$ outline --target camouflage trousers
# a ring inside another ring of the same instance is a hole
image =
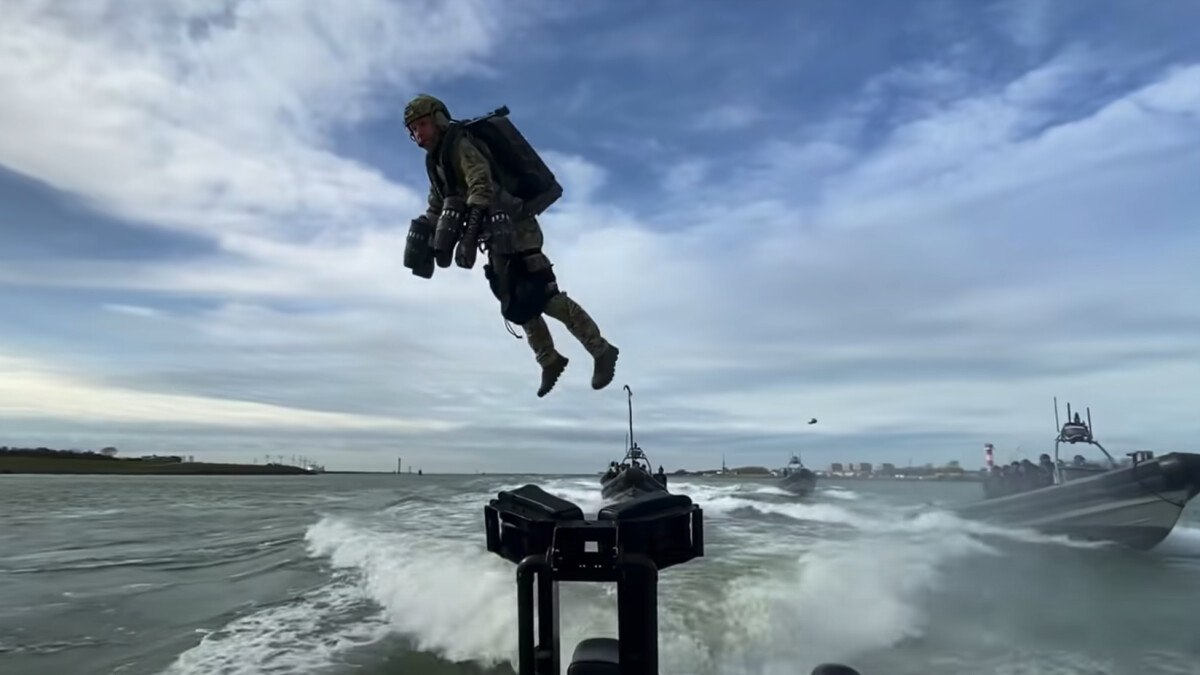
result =
[[[549,316],[562,323],[593,357],[600,356],[610,345],[603,336],[597,324],[580,304],[560,290],[546,301],[543,314],[525,323],[521,326],[538,363],[544,367],[553,362],[558,355],[551,332],[544,317]],[[539,252],[525,257],[533,272],[551,268],[551,262],[541,250],[544,241],[540,226],[533,217],[514,221],[515,237],[515,246],[518,251],[538,250]],[[492,260],[493,267],[498,261]]]
[[[564,324],[568,330],[585,348],[595,358],[605,351],[609,345],[595,322],[581,305],[561,291],[548,300],[544,310],[544,315],[549,316]],[[542,315],[522,325],[530,347],[534,352],[537,362],[544,367],[553,362],[558,353],[548,326]]]

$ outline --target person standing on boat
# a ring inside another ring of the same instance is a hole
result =
[[[1054,484],[1056,469],[1054,462],[1047,453],[1042,453],[1039,457],[1038,467],[1042,472],[1041,482],[1042,486],[1049,486]]]
[[[452,120],[446,104],[431,95],[421,94],[412,99],[404,109],[404,122],[413,141],[426,152],[430,186],[427,211],[422,217],[427,227],[439,223],[432,237],[433,254],[439,267],[449,267],[451,254],[458,266],[468,269],[474,266],[476,247],[485,242],[489,262],[483,269],[507,319],[515,313],[542,370],[537,397],[543,397],[551,391],[570,360],[557,351],[543,313],[561,322],[595,359],[591,387],[600,391],[613,381],[619,350],[602,336],[600,328],[580,304],[559,289],[552,264],[543,251],[543,234],[536,218],[506,186],[515,186],[525,177],[506,175],[492,151],[459,123]],[[461,235],[443,236],[448,215],[460,218]],[[451,204],[450,195],[465,195],[465,213],[459,211],[459,203]],[[410,228],[409,246],[413,247],[413,236]],[[529,159],[517,151],[520,160]],[[432,264],[426,270],[432,276]]]

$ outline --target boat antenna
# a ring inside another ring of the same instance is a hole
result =
[[[1056,427],[1056,432],[1062,433],[1061,432],[1062,429],[1059,417],[1057,405],[1057,398],[1055,395],[1054,400],[1054,404]]]
[[[1094,438],[1094,429],[1092,425],[1092,419],[1090,413],[1090,406],[1086,407],[1089,434]]]
[[[635,445],[633,431],[632,394],[631,388],[627,384],[622,388],[627,392],[628,410],[629,433],[628,437],[631,449]]]

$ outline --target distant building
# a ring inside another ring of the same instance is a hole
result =
[[[839,462],[831,463],[830,468],[831,473],[842,473],[844,470],[843,464]]]
[[[890,463],[882,463],[879,472],[881,475],[890,477],[896,475],[896,468],[894,464]]]
[[[861,474],[869,475],[873,472],[873,467],[872,463],[868,462],[863,462],[858,464],[858,472]]]

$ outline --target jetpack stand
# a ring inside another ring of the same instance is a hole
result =
[[[614,577],[596,580],[617,582],[618,638],[586,638],[577,645],[568,668],[568,675],[616,675],[621,674],[658,675],[657,592],[657,568],[653,561],[644,556],[632,555],[617,562]],[[549,675],[560,672],[558,581],[582,581],[557,575],[545,556],[531,556],[517,566],[518,618],[520,666],[519,675]],[[524,663],[531,663],[533,668],[526,668]]]
[[[657,584],[659,571],[703,555],[703,511],[685,495],[650,494],[604,507],[594,521],[585,520],[578,506],[554,496],[531,484],[515,490],[502,492],[484,508],[488,550],[517,564],[519,657],[518,675],[561,675],[558,587],[559,582],[613,582],[617,583],[618,638],[587,638],[577,645],[567,671],[568,675],[658,675]]]
[[[532,484],[500,493],[484,507],[487,550],[517,565],[519,675],[561,675],[558,583],[563,582],[613,582],[617,583],[618,638],[585,638],[576,647],[566,672],[570,675],[658,675],[658,572],[704,555],[703,512],[688,496],[654,492],[604,507],[594,520],[585,520],[579,506],[548,493]],[[856,671],[843,665],[825,664],[814,669],[811,675],[859,675]]]

